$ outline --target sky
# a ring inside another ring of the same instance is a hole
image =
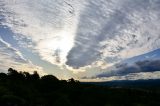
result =
[[[42,75],[48,74],[52,74],[61,79],[68,79],[72,77],[81,81],[98,81],[121,80],[155,79],[160,79],[160,1],[158,0],[0,0],[0,72],[7,72],[7,69],[11,67],[20,71],[26,71],[30,72],[37,71]]]

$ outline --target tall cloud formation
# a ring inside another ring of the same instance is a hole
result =
[[[160,48],[160,24],[160,1],[158,0],[102,0],[31,0],[0,0],[1,8],[0,12],[4,19],[2,24],[8,26],[14,33],[18,34],[14,36],[19,42],[19,44],[23,44],[26,48],[31,49],[35,52],[38,53],[41,58],[53,64],[69,67],[77,71],[80,69],[85,69],[91,66],[92,67],[106,68],[107,70],[107,65],[116,63],[127,58],[130,58]]]

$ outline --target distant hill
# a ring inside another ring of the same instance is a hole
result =
[[[82,82],[85,84],[89,84],[87,83],[91,84],[103,86],[114,87],[120,87],[135,88],[156,88],[154,87],[159,88],[160,88],[160,79],[151,79],[147,80],[118,80],[114,81],[100,82]]]

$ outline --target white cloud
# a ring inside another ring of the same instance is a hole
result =
[[[29,45],[34,51],[38,52],[41,57],[45,60],[50,62],[54,64],[61,65],[65,63],[67,54],[73,46],[74,44],[74,40],[76,28],[77,23],[78,25],[78,21],[77,19],[81,8],[81,4],[77,1],[51,0],[32,0],[34,1],[26,0],[17,0],[13,1],[13,0],[8,1],[4,0],[0,3],[4,3],[4,7],[3,14],[4,15],[6,20],[3,24],[8,26],[16,33],[18,33],[16,38],[18,38],[18,40],[22,40],[21,45],[25,42],[23,38],[30,39],[30,41],[32,41],[34,45]],[[83,3],[83,1],[80,2]]]
[[[15,48],[11,47],[11,45],[6,42],[1,38],[0,39],[0,56],[1,54],[0,61],[0,70],[6,72],[8,69],[9,68],[11,67],[18,70],[19,71],[26,71],[31,73],[35,71],[36,71],[42,75],[44,75],[45,74],[42,68],[38,66],[31,64],[33,63],[28,60],[24,59],[24,58],[21,53],[17,50]]]
[[[103,0],[31,0],[1,0],[0,3],[4,4],[1,10],[2,15],[5,16],[5,20],[3,24],[11,28],[17,35],[16,37],[20,42],[22,44],[37,52],[42,59],[54,64],[63,66],[64,65],[70,69],[81,73],[87,70],[91,67],[94,68],[107,68],[113,64],[122,60],[154,50],[160,48],[160,31],[159,33],[160,28],[159,24],[160,14],[159,10],[160,2],[157,0]],[[93,74],[98,73],[93,71],[92,70]],[[25,41],[28,45],[24,44]]]
[[[105,81],[120,80],[139,80],[154,79],[159,79],[160,77],[160,72],[158,71],[154,71],[156,72],[147,72],[143,73],[145,72],[138,73],[134,73],[123,76],[118,76],[104,77],[101,78],[95,77],[88,78],[90,77],[87,78],[87,77],[82,78],[81,81],[87,81],[88,82],[93,81],[91,82]]]
[[[109,1],[100,0],[102,1],[92,0],[88,4],[80,16],[79,24],[75,41],[75,45],[69,53],[68,58],[67,64],[76,68],[83,67],[87,65],[90,65],[96,61],[104,60],[108,63],[113,63],[118,62],[127,58],[129,58],[149,52],[156,49],[160,48],[159,43],[160,45],[160,36],[159,38],[160,32],[159,19],[160,13],[158,7],[160,4],[157,0],[140,0],[132,1],[133,0],[118,1],[120,0],[114,1],[111,0]]]

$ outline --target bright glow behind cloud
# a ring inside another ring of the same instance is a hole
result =
[[[10,0],[8,1],[3,1],[4,5],[3,15],[5,15],[6,21],[6,22],[2,23],[10,27],[14,32],[19,34],[17,38],[21,38],[21,36],[23,36],[32,41],[35,45],[31,45],[32,49],[39,53],[39,54],[42,58],[43,59],[50,62],[54,64],[64,64],[66,60],[66,57],[70,49],[73,47],[76,28],[78,21],[77,19],[78,17],[81,5],[80,5],[75,1],[66,1],[68,2],[61,0],[46,0],[48,1],[40,0],[35,0],[31,1],[27,0]],[[73,6],[71,5],[74,4]],[[21,41],[24,42],[26,41]]]

